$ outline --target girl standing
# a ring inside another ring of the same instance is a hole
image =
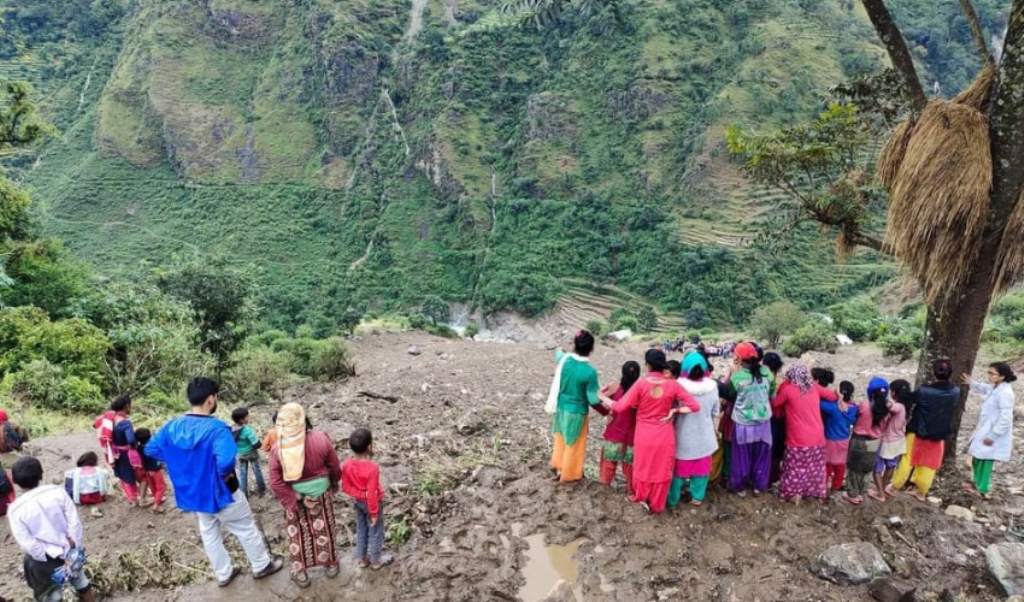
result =
[[[637,415],[634,450],[633,482],[634,494],[631,501],[641,504],[652,513],[661,513],[665,507],[674,469],[675,433],[672,418],[677,415],[700,411],[700,407],[694,398],[676,381],[666,376],[665,371],[669,368],[663,351],[656,349],[649,349],[645,356],[648,374],[636,382],[625,395],[614,404],[613,411],[618,414],[633,409]]]
[[[847,458],[849,451],[851,430],[857,418],[858,411],[857,406],[851,403],[852,397],[855,391],[853,384],[848,381],[842,381],[839,386],[840,399],[836,401],[821,399],[820,406],[824,424],[826,443],[826,482],[830,491],[837,491],[842,488],[846,472]]]
[[[745,497],[748,483],[752,484],[755,496],[765,492],[769,484],[772,437],[770,421],[771,415],[770,399],[774,396],[776,387],[769,370],[761,365],[757,348],[750,342],[738,344],[734,351],[739,368],[729,379],[729,395],[733,398],[732,419],[734,426],[732,436],[729,490]]]
[[[973,475],[973,482],[965,483],[965,488],[972,489],[988,500],[991,494],[991,478],[994,461],[1006,462],[1010,460],[1012,445],[1013,410],[1015,396],[1010,384],[1018,379],[1009,365],[1001,361],[990,365],[987,370],[988,384],[973,382],[969,375],[965,374],[961,377],[962,384],[970,386],[972,391],[985,395],[978,424],[970,439],[969,450],[972,457]]]
[[[137,475],[142,473],[142,461],[137,449],[137,441],[132,422],[129,417],[132,409],[132,403],[130,398],[126,396],[120,396],[112,402],[111,409],[114,413],[111,447],[114,455],[114,462],[113,466],[115,475],[120,481],[123,490],[130,505],[134,506],[138,504],[138,480]]]
[[[712,467],[712,456],[718,447],[714,424],[719,411],[718,394],[718,383],[708,375],[708,362],[700,352],[692,351],[684,357],[682,364],[682,375],[677,381],[700,405],[700,411],[676,416],[674,428],[676,437],[675,468],[668,499],[668,507],[674,507],[679,504],[684,486],[688,486],[692,505],[701,506],[704,500]]]
[[[622,464],[622,472],[626,480],[627,494],[632,496],[633,458],[633,448],[636,423],[636,410],[628,410],[621,413],[611,415],[611,420],[607,425],[603,435],[604,443],[601,450],[600,461],[600,483],[610,486],[614,480],[618,465]],[[620,381],[613,392],[609,393],[607,386],[603,393],[616,402],[625,395],[640,377],[640,365],[634,361],[628,361],[623,364]]]
[[[793,364],[786,372],[785,381],[772,402],[773,408],[784,409],[787,417],[786,448],[778,492],[780,499],[797,503],[804,497],[815,497],[823,501],[826,496],[825,477],[826,458],[824,428],[820,408],[820,398],[808,369],[802,363]]]
[[[902,457],[906,452],[906,436],[907,410],[912,394],[909,382],[899,379],[890,383],[891,398],[888,404],[888,414],[881,424],[880,445],[874,472],[875,489],[868,492],[869,497],[878,501],[886,501],[887,497],[895,497],[896,494],[891,484],[892,476]]]
[[[557,408],[553,417],[552,430],[554,445],[550,466],[555,475],[555,479],[562,482],[572,482],[582,480],[588,430],[590,407],[602,405],[597,372],[588,360],[596,342],[592,334],[582,329],[574,337],[574,354],[566,354],[560,349],[555,355],[559,363],[555,376],[557,380]]]
[[[873,473],[878,450],[880,446],[881,424],[889,412],[888,404],[889,384],[884,378],[874,377],[869,383],[867,390],[868,399],[861,402],[858,406],[857,416],[849,448],[847,490],[841,498],[854,505],[860,505],[866,492],[868,476]]]

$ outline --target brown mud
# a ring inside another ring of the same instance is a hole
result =
[[[556,549],[563,577],[574,570],[579,599],[599,601],[709,600],[714,602],[869,600],[866,586],[840,587],[818,579],[807,570],[808,561],[832,544],[866,540],[878,547],[894,570],[894,583],[903,590],[918,588],[924,599],[939,599],[941,593],[971,601],[1001,600],[985,568],[984,547],[1009,538],[1005,529],[1024,522],[1024,480],[1020,476],[1021,437],[1012,463],[997,465],[995,499],[985,502],[959,490],[964,463],[938,479],[934,495],[943,499],[941,507],[918,503],[907,496],[854,508],[840,502],[787,504],[771,496],[741,499],[713,486],[703,508],[683,507],[655,517],[624,501],[622,484],[611,490],[593,481],[561,486],[548,478],[549,420],[542,410],[554,365],[551,351],[536,345],[450,341],[416,333],[370,335],[355,343],[359,376],[339,385],[309,385],[289,391],[286,398],[304,404],[316,426],[328,432],[344,454],[346,434],[358,425],[372,427],[386,488],[390,534],[409,539],[392,549],[397,563],[380,571],[360,570],[351,559],[353,515],[346,500],[336,500],[343,570],[335,580],[313,573],[313,586],[303,591],[291,584],[285,572],[259,583],[244,575],[228,588],[217,589],[204,556],[193,516],[172,510],[161,516],[128,507],[120,496],[98,507],[101,517],[82,507],[86,544],[96,582],[113,591],[113,599],[152,602],[176,600],[462,601],[535,599],[522,574],[535,579],[548,568],[532,568],[540,535],[551,545],[579,544],[569,567]],[[873,348],[855,347],[814,358],[863,389],[871,375],[913,379],[913,365],[889,366]],[[44,438],[30,445],[51,478],[61,475],[81,452],[96,449],[93,433]],[[18,574],[20,555],[5,525],[0,556],[0,595],[28,600],[28,591]],[[600,346],[592,359],[606,382],[617,377],[622,361],[640,358],[643,344]],[[272,549],[284,551],[282,511],[270,496],[252,502]],[[594,478],[603,420],[593,415],[586,474]],[[982,522],[966,522],[942,514],[949,502],[973,508]],[[258,431],[264,432],[273,408],[264,405],[251,410]],[[973,398],[964,429],[972,429],[979,401]],[[883,525],[891,515],[902,517],[903,526],[892,532]],[[410,345],[419,347],[420,355],[408,354]]]

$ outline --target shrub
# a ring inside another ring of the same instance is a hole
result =
[[[281,339],[273,343],[271,350],[278,352],[284,352],[287,359],[287,367],[292,373],[314,378],[313,357],[316,352],[317,341],[310,338],[296,338],[294,339]]]
[[[474,322],[470,322],[465,328],[464,332],[464,336],[471,339],[475,337],[480,332],[480,328],[478,324]]]
[[[427,318],[423,314],[417,313],[409,315],[408,320],[410,329],[417,330],[421,330],[425,329],[429,322]]]
[[[897,334],[887,334],[878,341],[883,351],[883,357],[895,358],[902,362],[913,357],[919,346],[919,342],[912,334],[904,333]]]
[[[609,324],[597,319],[591,319],[585,325],[585,329],[593,334],[595,337],[600,338],[609,332]]]
[[[248,344],[252,346],[265,347],[269,347],[276,341],[280,339],[288,338],[288,334],[281,330],[271,329],[249,337]]]
[[[875,302],[864,296],[844,303],[831,306],[828,310],[837,331],[845,334],[855,341],[866,341],[873,340],[877,335],[877,329],[884,319]]]
[[[26,364],[20,371],[8,374],[4,379],[4,387],[14,398],[38,407],[60,411],[94,413],[103,411],[107,404],[98,386],[82,378],[66,375],[60,366],[55,365],[44,359],[37,359]]]
[[[458,338],[458,333],[446,324],[439,324],[435,325],[427,325],[425,331],[433,335],[451,339]]]
[[[619,323],[623,318],[630,317],[635,318],[635,314],[631,311],[622,307],[615,307],[611,313],[608,322],[613,330],[619,330]]]
[[[658,319],[657,315],[651,307],[644,307],[636,315],[639,326],[641,332],[650,332],[654,330],[658,327]]]
[[[692,328],[699,329],[707,325],[710,320],[710,315],[705,305],[701,303],[693,303],[685,312],[684,318],[688,327]]]
[[[289,368],[290,357],[286,352],[274,351],[266,347],[251,347],[235,353],[232,357],[232,367],[224,372],[222,380],[225,398],[233,402],[254,404],[260,402],[267,402],[280,399],[283,392],[293,381]]]
[[[749,323],[749,327],[752,333],[756,338],[766,341],[769,348],[776,348],[783,336],[787,336],[796,332],[805,321],[805,315],[797,306],[789,302],[777,302],[755,309]]]
[[[345,333],[352,334],[362,321],[362,315],[358,312],[353,310],[349,310],[342,315],[339,325]]]
[[[431,320],[432,324],[436,325],[440,323],[444,324],[450,321],[450,308],[440,297],[432,295],[427,297],[424,301],[421,310],[422,314]]]
[[[312,377],[318,380],[330,381],[348,378],[356,375],[353,353],[347,342],[342,337],[332,337],[321,341],[318,341],[311,359]]]
[[[798,357],[809,351],[816,351],[833,352],[838,345],[830,325],[820,319],[813,319],[798,329],[782,344],[782,352],[786,355],[792,357]]]
[[[86,379],[98,385],[102,380],[104,369],[104,357],[111,344],[103,332],[85,320],[77,318],[52,322],[42,309],[26,306],[0,310],[0,372],[17,372],[34,360],[43,360],[60,367],[66,375]]]
[[[615,330],[629,330],[633,332],[639,332],[640,328],[639,322],[635,316],[631,315],[627,315],[620,318],[617,322],[614,327]]]

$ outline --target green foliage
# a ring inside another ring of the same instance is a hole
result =
[[[707,324],[710,319],[710,315],[705,304],[700,302],[694,302],[684,312],[686,322],[688,327],[693,328],[701,328]]]
[[[9,149],[21,149],[55,134],[55,129],[38,117],[35,104],[30,100],[32,86],[23,81],[8,81],[0,83],[0,151],[5,151]]]
[[[390,519],[387,525],[385,538],[388,544],[394,546],[399,546],[406,543],[412,537],[413,528],[404,514]]]
[[[339,322],[339,326],[345,333],[352,334],[362,321],[362,316],[359,311],[351,310],[347,310],[342,316]]]
[[[98,385],[102,383],[105,355],[110,346],[110,342],[101,330],[80,318],[52,321],[42,309],[26,306],[0,310],[0,371],[6,373],[17,372],[35,360],[45,360],[51,364],[60,367],[64,376],[72,376],[86,380]]]
[[[231,367],[224,372],[222,380],[223,396],[229,401],[254,405],[258,403],[266,403],[280,400],[285,389],[295,381],[289,369],[289,358],[286,352],[276,352],[266,347],[254,346],[241,349],[232,356]]]
[[[877,304],[868,297],[859,297],[840,304],[833,305],[828,308],[829,315],[832,319],[836,331],[847,335],[854,341],[860,342],[874,340],[878,334],[879,329],[884,320]]]
[[[246,336],[256,312],[254,301],[257,287],[248,273],[230,267],[221,259],[202,259],[197,257],[187,261],[179,261],[176,265],[156,272],[156,285],[166,293],[183,301],[191,307],[197,318],[201,337],[201,348],[212,355],[220,367],[224,366],[233,351],[237,349]]]
[[[629,330],[635,333],[640,331],[641,326],[636,316],[630,313],[620,316],[614,326],[614,330],[618,331],[621,330]]]
[[[464,334],[465,337],[471,339],[480,333],[480,326],[475,322],[471,322],[465,327]]]
[[[917,337],[909,333],[889,333],[879,338],[879,344],[883,351],[883,356],[889,358],[894,358],[901,362],[912,358],[920,347],[921,343],[920,337]]]
[[[410,328],[414,330],[422,330],[426,328],[429,324],[428,320],[423,314],[417,313],[412,313],[408,318]]]
[[[104,361],[104,388],[112,395],[122,394],[143,395],[158,392],[173,395],[194,375],[206,373],[213,369],[212,357],[200,349],[200,335],[192,310],[186,303],[165,293],[150,283],[107,282],[92,284],[89,293],[72,304],[71,315],[88,321],[103,331],[111,344]]]
[[[600,320],[592,319],[585,324],[585,329],[593,334],[597,339],[607,334],[611,330],[609,324]]]
[[[651,307],[645,307],[636,313],[636,317],[639,327],[639,332],[650,333],[658,327],[658,319],[657,315]]]
[[[421,307],[421,311],[423,315],[430,319],[433,325],[446,324],[450,319],[450,307],[440,297],[431,295],[427,297],[424,301]]]
[[[821,318],[813,317],[784,341],[781,349],[784,354],[791,357],[799,357],[809,351],[833,352],[838,345],[831,326]]]
[[[106,408],[106,401],[97,385],[83,378],[66,374],[60,365],[55,365],[44,359],[33,359],[16,372],[8,373],[3,380],[2,387],[14,399],[42,408],[67,412],[96,413]]]
[[[315,380],[330,381],[345,379],[356,375],[354,356],[347,341],[341,337],[332,337],[325,340],[318,341],[311,359],[313,376]]]
[[[751,317],[748,327],[757,339],[766,341],[769,348],[776,348],[783,337],[794,333],[805,323],[805,314],[795,305],[788,302],[776,302],[756,309]]]
[[[7,306],[23,306],[32,305],[42,308],[52,316],[65,315],[71,301],[83,291],[86,272],[82,265],[73,260],[60,242],[53,240],[34,240],[36,241],[14,243],[6,249],[8,256],[4,271],[13,281],[13,285],[0,290],[0,298]]]

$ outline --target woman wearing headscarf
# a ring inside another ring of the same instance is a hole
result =
[[[784,381],[772,402],[772,407],[786,411],[786,448],[778,492],[781,499],[797,503],[804,497],[814,497],[824,501],[827,494],[825,478],[826,470],[826,453],[824,427],[821,415],[820,398],[807,367],[800,363],[795,363],[786,372]]]
[[[649,349],[645,356],[648,373],[634,384],[626,394],[614,404],[612,412],[620,413],[635,409],[637,414],[634,449],[633,483],[634,491],[632,501],[640,504],[653,513],[660,513],[664,510],[673,476],[675,460],[675,432],[672,420],[676,415],[700,411],[700,405],[677,381],[665,375],[668,365],[664,352],[658,349]]]
[[[718,383],[708,375],[709,365],[702,353],[692,350],[683,359],[681,368],[682,373],[678,381],[689,394],[694,397],[700,407],[700,411],[676,416],[674,425],[676,435],[675,468],[667,505],[672,508],[679,504],[684,486],[688,486],[692,505],[699,506],[703,504],[712,467],[712,456],[718,448],[715,423],[719,410],[718,393]]]
[[[732,420],[734,424],[731,449],[731,465],[729,489],[741,496],[745,496],[748,483],[752,484],[755,496],[765,492],[769,484],[772,437],[770,421],[771,415],[771,400],[777,388],[768,368],[761,365],[758,348],[750,342],[743,342],[734,349],[736,368],[729,380],[729,395],[732,400]]]
[[[340,573],[335,541],[336,522],[332,498],[338,492],[341,479],[341,465],[329,436],[325,433],[313,430],[302,407],[295,403],[288,403],[278,411],[276,425],[279,438],[277,444],[270,451],[269,477],[271,489],[284,508],[293,583],[306,588],[310,583],[307,570],[313,567],[325,567],[327,576],[334,577]]]

